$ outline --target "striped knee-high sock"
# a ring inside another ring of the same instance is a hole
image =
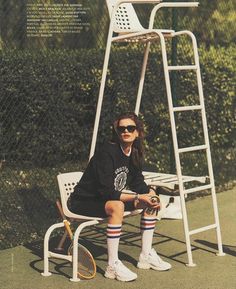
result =
[[[143,216],[141,218],[140,227],[142,239],[142,249],[141,253],[145,256],[148,256],[152,248],[152,243],[154,231],[155,230],[156,218]]]
[[[111,266],[113,266],[115,262],[119,260],[118,255],[119,242],[121,234],[121,224],[114,225],[112,224],[108,224],[107,227],[107,240],[108,258],[108,264]]]

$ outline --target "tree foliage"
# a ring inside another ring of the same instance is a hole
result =
[[[0,100],[2,105],[0,112],[1,125],[0,150],[1,154],[5,153],[7,160],[19,165],[25,163],[31,166],[52,166],[69,161],[84,162],[87,158],[91,137],[94,117],[102,70],[103,51],[94,50],[74,51],[50,51],[45,52],[11,51],[1,54],[0,63],[1,80],[0,85]],[[200,49],[202,73],[205,95],[205,99],[214,164],[217,169],[217,179],[224,183],[229,179],[234,177],[235,161],[236,106],[234,89],[236,85],[235,74],[235,46],[227,49],[223,48]],[[146,161],[155,166],[158,171],[168,172],[170,164],[169,153],[172,146],[170,135],[170,126],[163,73],[159,53],[156,49],[151,55],[148,67],[143,95],[143,100],[141,109],[147,129],[147,150]],[[142,55],[138,48],[132,51],[128,48],[122,47],[115,50],[111,59],[111,64],[109,69],[99,133],[99,143],[109,136],[110,126],[114,116],[122,111],[133,110],[135,103],[135,98]],[[186,118],[182,113],[177,120],[179,138],[181,146],[201,144],[202,140],[200,115],[193,114]],[[177,96],[180,105],[193,105],[196,101],[196,82],[193,75],[189,74],[179,77]],[[184,162],[189,174],[194,172],[194,164],[197,159],[190,159]],[[182,54],[190,62],[190,56],[184,50]]]

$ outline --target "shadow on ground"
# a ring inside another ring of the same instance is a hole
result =
[[[223,249],[224,253],[228,254],[229,255],[236,256],[236,246],[226,245],[223,244]],[[195,240],[195,242],[196,242],[203,245],[213,249],[217,251],[218,249],[218,245],[216,243],[212,243],[204,240]]]

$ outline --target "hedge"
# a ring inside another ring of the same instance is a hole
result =
[[[1,78],[0,83],[1,154],[5,154],[7,159],[12,163],[22,162],[34,166],[51,166],[71,160],[82,161],[86,160],[91,137],[98,92],[101,76],[104,51],[94,50],[52,50],[35,52],[29,51],[13,51],[1,52],[0,59]],[[234,65],[236,50],[233,46],[227,49],[223,48],[200,49],[201,66],[210,139],[215,170],[218,178],[223,182],[235,178],[235,129],[236,125],[235,112],[235,69]],[[170,133],[170,128],[160,52],[155,50],[151,55],[147,71],[141,110],[146,126],[147,134],[147,149],[146,156],[147,162],[155,165],[160,171],[167,171],[171,165],[172,158],[170,152],[172,148]],[[138,47],[131,51],[128,47],[114,48],[111,59],[99,136],[99,141],[107,137],[109,126],[113,118],[118,112],[126,110],[133,110],[134,106],[142,57]],[[193,113],[186,117],[183,113],[178,115],[177,124],[179,129],[178,133],[181,146],[189,145],[202,142],[201,128],[199,115]],[[176,100],[179,104],[191,104],[196,102],[196,83],[194,75],[190,74],[177,75]],[[179,58],[186,58],[187,63],[191,63],[190,54],[185,52]],[[189,169],[193,165],[190,160]]]

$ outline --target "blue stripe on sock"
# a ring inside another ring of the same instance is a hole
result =
[[[151,218],[153,219],[147,218],[143,217],[145,218],[141,218],[141,221],[145,221],[152,222],[158,220],[155,218]]]
[[[155,229],[155,227],[141,227],[141,230],[151,230]]]
[[[107,235],[107,238],[112,239],[120,238],[120,234],[119,236],[111,236]]]

